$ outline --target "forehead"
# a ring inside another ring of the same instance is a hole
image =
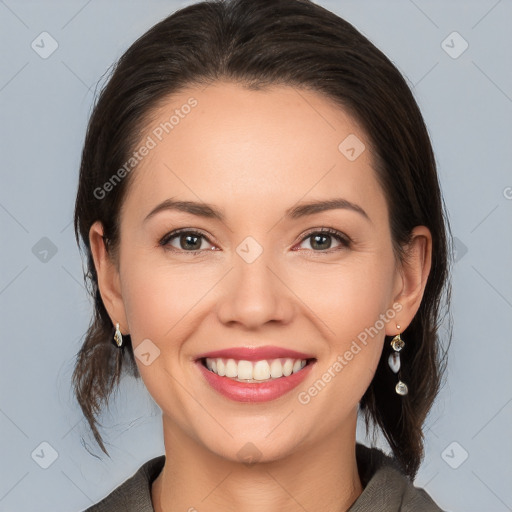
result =
[[[327,97],[318,93],[289,86],[273,86],[260,90],[250,90],[238,84],[220,81],[204,88],[190,87],[166,99],[152,112],[143,132],[140,144],[150,147],[137,165],[125,202],[138,205],[140,209],[149,210],[151,206],[172,196],[185,200],[204,201],[229,207],[226,203],[260,213],[262,203],[268,209],[287,208],[302,199],[314,198],[343,197],[354,202],[365,203],[369,210],[383,208],[384,198],[376,179],[369,142],[363,130],[355,120]]]

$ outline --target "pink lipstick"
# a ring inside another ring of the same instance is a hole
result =
[[[262,402],[276,399],[289,392],[303,382],[309,374],[316,359],[310,354],[272,346],[264,347],[239,347],[207,352],[199,355],[196,359],[197,366],[209,385],[220,394],[232,400],[243,402]]]

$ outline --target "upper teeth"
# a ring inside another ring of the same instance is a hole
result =
[[[306,360],[283,358],[268,360],[253,361],[215,358],[206,358],[206,367],[220,376],[224,376],[235,379],[242,380],[252,380],[261,381],[271,379],[279,378],[284,375],[286,377],[301,370],[306,364]]]

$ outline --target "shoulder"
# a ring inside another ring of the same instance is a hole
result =
[[[348,512],[368,512],[385,510],[391,512],[444,512],[425,490],[414,486],[408,477],[401,470],[396,460],[375,447],[370,448],[357,442],[356,447],[356,456],[361,480],[364,488],[362,493],[350,508]]]
[[[166,456],[162,455],[144,463],[135,474],[119,486],[106,497],[98,503],[85,510],[84,512],[154,512],[151,499],[151,485],[163,468]]]

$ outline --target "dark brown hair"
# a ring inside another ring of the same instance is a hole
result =
[[[387,366],[389,351],[385,348],[373,380],[360,402],[367,430],[372,422],[374,435],[379,425],[405,474],[414,479],[423,457],[423,439],[422,426],[439,390],[446,363],[447,349],[441,358],[439,329],[443,318],[443,302],[448,307],[450,294],[448,237],[449,225],[440,190],[432,147],[421,113],[405,80],[387,57],[349,23],[331,12],[307,0],[215,0],[191,5],[179,10],[154,26],[137,40],[118,61],[92,112],[83,149],[75,211],[74,226],[78,246],[82,238],[88,269],[85,279],[94,301],[94,315],[77,358],[73,379],[77,399],[100,447],[107,453],[97,428],[97,416],[125,370],[138,375],[129,336],[125,350],[118,350],[112,343],[113,327],[100,295],[88,237],[91,226],[98,219],[103,225],[107,249],[114,260],[119,243],[119,212],[133,172],[110,190],[105,200],[96,193],[129,158],[140,139],[147,121],[158,104],[188,86],[227,80],[255,90],[276,84],[311,90],[328,97],[350,114],[364,129],[370,145],[377,175],[387,200],[393,244],[397,261],[404,262],[404,249],[415,226],[424,225],[431,230],[433,241],[432,266],[420,308],[406,332],[406,348],[402,353],[402,377],[409,387],[408,395],[401,397],[394,392],[396,377]]]

